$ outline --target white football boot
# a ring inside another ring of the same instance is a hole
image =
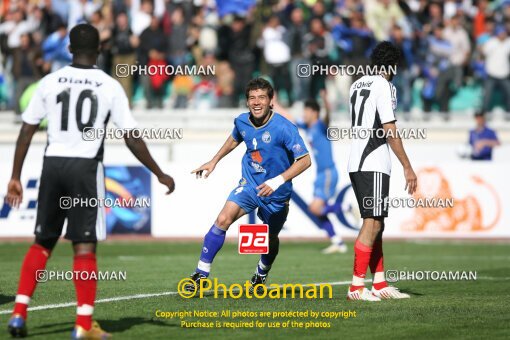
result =
[[[398,288],[392,286],[388,286],[379,290],[378,290],[373,287],[371,291],[372,291],[373,295],[381,299],[403,299],[410,298],[410,294],[400,292]]]
[[[347,295],[347,299],[350,300],[359,300],[375,302],[376,301],[381,301],[381,299],[373,294],[370,290],[365,287],[363,287],[351,292],[349,288],[349,290]]]
[[[345,243],[340,243],[342,244],[332,244],[326,248],[321,251],[323,255],[324,254],[342,253],[347,253],[348,249]]]

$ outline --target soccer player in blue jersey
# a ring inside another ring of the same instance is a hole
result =
[[[322,89],[321,96],[324,103],[325,111],[325,116],[321,120],[320,113],[321,109],[319,103],[314,99],[309,99],[305,101],[303,119],[295,122],[297,126],[305,131],[314,156],[317,172],[316,179],[314,183],[314,197],[308,208],[309,212],[317,217],[321,225],[320,226],[328,235],[332,244],[322,251],[324,254],[341,253],[347,252],[347,247],[340,236],[335,231],[333,225],[327,215],[342,208],[336,204],[327,204],[335,196],[338,179],[338,173],[333,158],[331,141],[327,137],[327,131],[330,119],[330,106],[327,100],[326,92]],[[275,106],[276,110],[289,120],[294,121],[293,117],[275,101]]]
[[[232,133],[213,159],[192,172],[198,178],[210,176],[219,161],[237,147],[241,142],[245,142],[246,150],[242,160],[242,178],[237,186],[231,193],[213,225],[205,236],[201,254],[196,270],[191,277],[198,285],[188,285],[186,289],[194,291],[200,284],[200,280],[208,277],[211,269],[212,262],[224,243],[226,233],[231,224],[244,215],[258,208],[258,216],[264,223],[269,225],[269,253],[261,256],[251,282],[252,286],[265,283],[269,272],[279,250],[279,234],[288,215],[288,204],[292,190],[292,179],[310,167],[311,161],[308,151],[294,124],[271,109],[274,91],[269,82],[260,77],[249,81],[245,92],[249,111],[240,115],[235,119]]]

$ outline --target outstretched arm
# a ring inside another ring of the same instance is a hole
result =
[[[411,196],[416,190],[417,186],[417,177],[415,174],[410,162],[404,149],[402,141],[397,131],[395,122],[383,123],[383,127],[387,136],[387,140],[392,150],[402,165],[404,170],[404,174],[406,182],[405,191],[406,189]]]
[[[258,196],[268,196],[272,194],[276,189],[284,183],[291,180],[299,175],[311,166],[311,159],[308,153],[297,160],[284,172],[280,175],[265,182],[257,187],[258,192]]]
[[[22,201],[23,192],[20,180],[22,170],[25,158],[34,134],[37,131],[39,124],[34,125],[23,123],[18,136],[16,144],[13,167],[10,181],[9,181],[6,199],[7,203],[12,207],[18,207]]]
[[[157,177],[159,182],[164,185],[168,187],[167,195],[173,192],[175,188],[175,184],[173,178],[162,171],[151,155],[145,143],[142,138],[135,138],[129,134],[124,138],[127,146],[134,156],[145,166]]]
[[[240,143],[237,141],[230,135],[227,139],[223,145],[213,158],[213,159],[196,169],[191,172],[191,174],[196,174],[196,178],[202,178],[202,174],[206,178],[214,171],[215,167],[219,161],[237,147]]]

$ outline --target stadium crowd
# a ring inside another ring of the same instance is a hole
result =
[[[27,88],[45,74],[70,62],[71,56],[67,48],[69,28],[85,20],[100,30],[102,45],[99,67],[115,77],[117,65],[215,65],[215,75],[160,74],[150,75],[132,75],[118,78],[131,100],[145,97],[147,108],[162,108],[165,100],[170,98],[173,107],[186,108],[238,107],[243,104],[244,86],[253,75],[265,75],[272,80],[281,100],[288,105],[317,95],[328,83],[335,84],[340,95],[335,97],[334,106],[345,108],[348,103],[348,87],[353,80],[347,76],[329,76],[317,73],[304,76],[298,72],[298,65],[366,65],[371,48],[379,41],[390,40],[401,50],[402,57],[397,76],[394,81],[398,91],[399,109],[408,113],[413,106],[421,105],[424,112],[437,111],[448,117],[452,98],[466,87],[477,87],[483,90],[483,100],[476,104],[485,113],[496,102],[501,102],[508,117],[510,110],[510,0],[462,0],[429,1],[421,0],[307,0],[303,1],[281,0],[103,0],[3,0],[0,13],[1,83],[0,101],[3,107],[21,111],[20,99]]]

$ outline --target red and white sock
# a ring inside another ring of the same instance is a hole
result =
[[[373,287],[378,290],[382,289],[388,286],[385,277],[383,261],[382,240],[378,238],[374,243],[370,260],[370,268],[373,278]]]
[[[21,268],[20,277],[13,314],[20,314],[26,321],[27,315],[27,309],[31,298],[35,290],[37,283],[37,272],[45,269],[48,258],[50,257],[51,251],[37,244],[33,244],[29,249],[26,254]]]
[[[76,326],[80,326],[86,330],[90,330],[92,323],[92,317],[97,286],[97,282],[95,278],[97,277],[97,263],[95,253],[87,253],[87,254],[74,255],[73,271],[75,272],[73,279],[76,291],[77,301],[77,311]]]
[[[350,287],[351,292],[364,287],[364,281],[369,264],[372,251],[372,248],[368,246],[363,244],[358,240],[356,240],[354,248],[355,256],[354,260],[353,277],[352,283]]]

